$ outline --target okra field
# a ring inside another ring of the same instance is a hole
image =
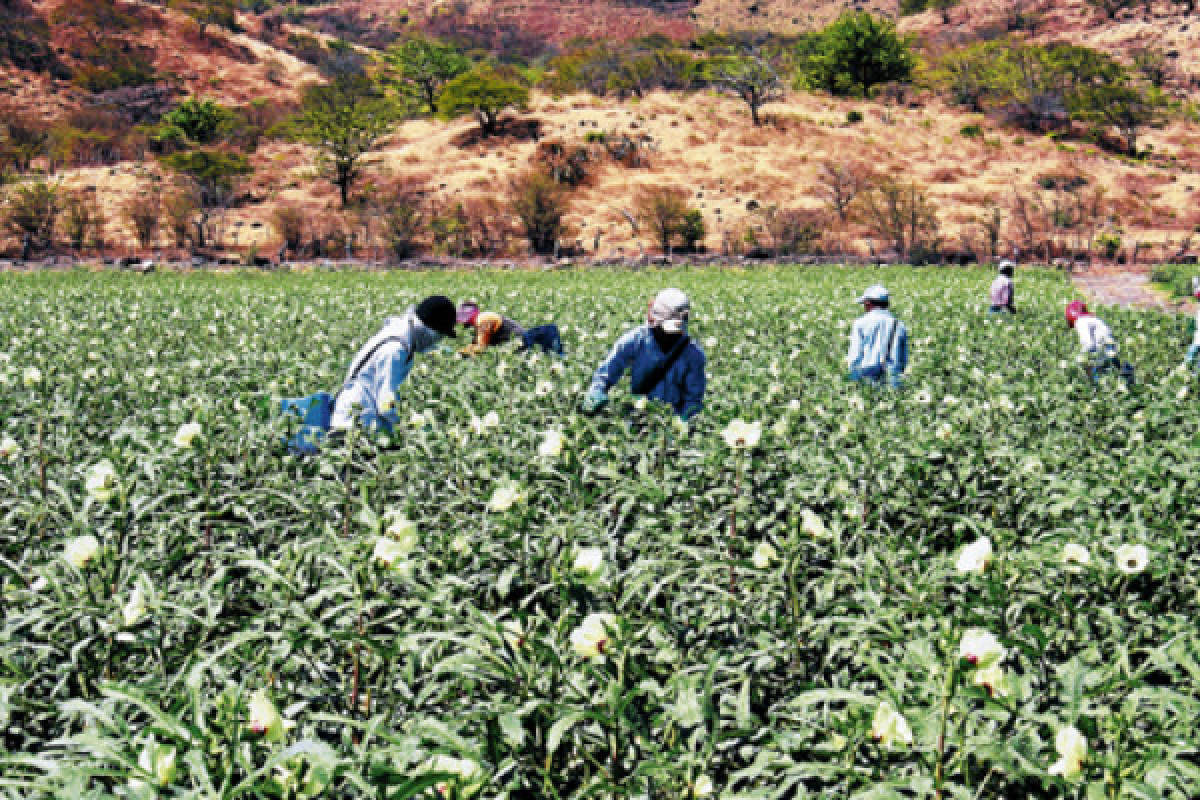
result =
[[[1139,379],[1129,392],[1113,377],[1092,388],[1061,312],[1073,289],[1053,272],[1018,271],[1015,319],[985,314],[990,270],[779,268],[746,270],[120,275],[85,272],[0,275],[0,793],[7,798],[590,798],[1084,798],[1088,799],[1200,797],[1200,664],[1196,376],[1180,367],[1190,337],[1184,318],[1100,308]],[[529,326],[557,322],[569,356],[563,361],[501,347],[469,360],[446,348],[420,357],[395,399],[403,422],[389,442],[354,434],[307,458],[286,453],[279,399],[336,389],[355,350],[390,315],[433,293],[474,299]],[[668,285],[692,296],[691,333],[709,358],[706,409],[687,426],[628,395],[628,377],[596,417],[577,411],[593,371],[618,335],[643,321],[648,298]],[[911,366],[900,392],[848,384],[842,374],[855,297],[872,282],[885,283],[910,334]]]

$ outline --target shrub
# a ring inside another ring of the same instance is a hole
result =
[[[674,240],[681,232],[690,210],[687,203],[689,195],[686,190],[674,187],[652,186],[639,189],[634,198],[635,214],[639,222],[653,235],[660,246],[663,253],[669,254]]]
[[[405,259],[415,254],[418,249],[418,242],[426,230],[428,223],[428,215],[425,201],[420,191],[414,186],[401,185],[388,190],[379,201],[379,208],[383,239],[391,254],[397,259]]]
[[[982,126],[975,123],[974,123],[963,126],[960,130],[960,135],[967,138],[978,138],[983,136],[984,132]]]
[[[83,190],[66,193],[63,204],[62,223],[63,231],[72,248],[78,251],[90,245],[99,245],[101,233],[105,221],[94,192]]]
[[[26,243],[24,256],[30,249],[43,249],[52,243],[62,208],[63,197],[58,186],[39,181],[13,188],[8,195],[5,222],[9,230]]]
[[[521,224],[525,235],[534,252],[540,254],[549,254],[554,252],[557,244],[567,230],[564,220],[568,205],[568,193],[564,186],[539,170],[528,170],[510,181],[508,192],[509,207]]]
[[[893,23],[865,12],[848,12],[821,32],[801,37],[795,51],[798,83],[805,87],[825,90],[840,95],[867,96],[873,87],[887,82],[908,80],[916,64],[911,40],[898,34]]]
[[[306,215],[300,208],[290,205],[283,205],[275,208],[272,213],[272,224],[277,234],[281,237],[286,251],[297,254],[301,245],[306,221]]]
[[[846,122],[850,125],[854,125],[863,122],[864,116],[861,111],[855,109],[849,110],[846,115]]]
[[[881,182],[861,196],[865,220],[872,233],[888,242],[904,258],[913,263],[924,259],[935,253],[939,245],[939,222],[936,207],[929,198],[925,188],[914,182],[905,182],[889,179]]]
[[[689,252],[697,250],[698,244],[703,242],[707,232],[703,214],[699,209],[691,208],[686,212],[678,230],[684,249]]]
[[[157,191],[152,190],[138,192],[127,199],[122,208],[122,215],[132,231],[140,247],[144,249],[151,248],[157,240],[162,213],[161,194]]]

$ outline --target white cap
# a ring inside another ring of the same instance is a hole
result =
[[[647,320],[651,326],[658,326],[664,331],[670,333],[677,333],[682,331],[690,311],[690,302],[686,294],[677,288],[668,288],[659,292],[651,302]]]
[[[1009,260],[1001,260],[998,265],[998,269],[1002,271],[1006,269],[1015,269],[1016,265],[1013,261]]]
[[[881,285],[877,284],[868,287],[860,297],[855,302],[859,304],[869,301],[881,303],[885,303],[889,302],[890,296],[887,289]]]

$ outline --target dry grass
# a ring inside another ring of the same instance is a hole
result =
[[[536,97],[532,115],[540,124],[543,140],[578,141],[588,129],[650,136],[649,167],[637,169],[605,162],[587,185],[573,192],[571,220],[588,250],[599,234],[602,254],[639,250],[621,211],[632,211],[634,194],[642,185],[673,185],[687,189],[709,225],[708,247],[719,249],[725,239],[762,222],[753,205],[819,208],[818,169],[824,161],[863,163],[879,174],[926,183],[939,206],[947,239],[954,242],[992,201],[1004,206],[1014,190],[1033,191],[1040,176],[1082,173],[1103,189],[1118,212],[1121,230],[1131,241],[1179,240],[1195,223],[1200,151],[1172,147],[1195,138],[1196,128],[1176,124],[1146,136],[1158,153],[1178,156],[1176,163],[1136,164],[1084,145],[1061,146],[1046,138],[1027,136],[1021,145],[1017,131],[988,130],[989,145],[957,133],[979,117],[944,108],[890,109],[885,122],[872,115],[858,125],[844,126],[845,112],[862,104],[802,95],[768,108],[768,115],[788,121],[754,130],[742,105],[726,98],[697,93],[686,97],[657,93],[640,102],[599,108],[574,98]],[[405,123],[374,158],[369,171],[376,182],[434,177],[429,188],[440,201],[451,202],[491,196],[535,156],[536,142],[517,140],[478,143],[470,136],[474,123],[416,120]],[[239,244],[275,248],[269,224],[274,207],[294,204],[314,216],[337,210],[336,190],[315,174],[310,153],[301,145],[265,146],[254,158],[257,173],[246,189],[259,201],[236,210],[230,218],[245,222]],[[134,168],[72,172],[69,182],[96,185],[107,210],[147,179]],[[863,231],[851,227],[846,237],[862,246]]]

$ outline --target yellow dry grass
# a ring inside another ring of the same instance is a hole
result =
[[[598,130],[650,137],[649,166],[634,170],[610,163],[601,167],[592,182],[572,193],[570,221],[588,252],[599,235],[601,254],[634,254],[653,243],[634,236],[622,212],[632,210],[635,191],[644,184],[684,187],[706,219],[709,249],[721,250],[726,240],[762,224],[761,214],[747,205],[819,208],[818,171],[824,161],[862,164],[878,174],[925,183],[939,207],[944,233],[952,244],[992,201],[1006,207],[1014,190],[1033,191],[1038,176],[1081,173],[1103,189],[1120,214],[1114,224],[1130,242],[1180,241],[1200,219],[1194,198],[1200,165],[1200,128],[1178,123],[1145,136],[1161,160],[1136,164],[1082,143],[1059,144],[1047,138],[995,127],[987,118],[937,106],[910,110],[802,94],[766,108],[770,123],[755,129],[744,106],[729,98],[702,92],[685,96],[656,92],[639,103],[622,103],[585,96],[554,98],[538,95],[530,115],[540,121],[543,140],[582,141],[586,132]],[[368,179],[381,183],[404,177],[424,182],[440,204],[502,194],[509,178],[526,168],[537,146],[533,141],[457,145],[475,124],[467,119],[450,124],[423,118],[402,124],[371,159]],[[299,144],[272,144],[254,156],[257,173],[247,188],[258,201],[232,212],[230,219],[243,221],[241,245],[257,244],[263,251],[276,246],[270,227],[272,210],[282,204],[301,206],[315,219],[338,212],[336,192],[314,169],[311,151]],[[67,182],[94,185],[109,208],[119,208],[122,197],[144,185],[149,176],[124,165],[115,169],[74,171]],[[863,251],[866,232],[853,224],[845,233],[846,245]],[[966,138],[959,132],[968,123],[984,126],[984,138]],[[853,108],[865,112],[862,124],[846,125],[846,113]]]

